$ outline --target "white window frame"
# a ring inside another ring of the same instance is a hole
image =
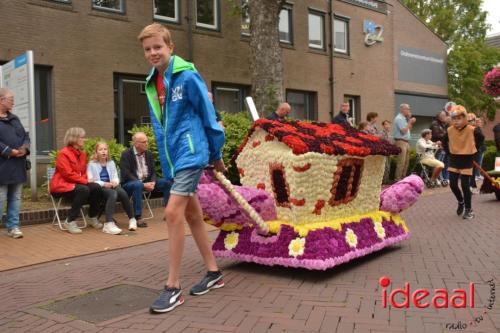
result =
[[[310,30],[310,23],[309,16],[312,15],[319,17],[321,20],[321,28],[320,26],[321,32],[321,45],[312,44],[311,45],[310,40],[308,35],[308,42],[309,48],[315,49],[318,50],[325,50],[325,44],[326,46],[325,39],[326,41],[325,24],[325,13],[317,10],[309,9],[308,14],[308,34]]]
[[[286,44],[293,45],[294,36],[293,25],[293,5],[289,3],[286,3],[280,11],[280,15],[281,17],[281,12],[285,10],[288,12],[288,22],[289,30],[290,40],[284,40],[280,38],[280,42]],[[278,34],[280,33],[279,28],[279,22],[278,25]]]
[[[154,19],[164,21],[178,23],[180,22],[180,3],[179,5],[180,0],[172,0],[174,1],[175,11],[175,17],[171,17],[160,15],[155,13],[155,0],[152,0],[153,4],[153,15]]]
[[[196,27],[197,27],[214,30],[218,30],[219,28],[219,1],[217,0],[212,0],[214,4],[214,25],[203,23],[198,22],[198,16],[197,18],[198,10],[197,12],[198,1],[200,0],[196,0],[195,3]],[[207,1],[211,1],[209,0],[204,0]]]
[[[92,5],[92,9],[100,10],[105,11],[117,13],[125,13],[125,0],[119,0],[120,5],[120,9],[117,9],[99,6],[94,4],[94,2],[95,1],[91,0]]]
[[[344,54],[348,55],[350,46],[349,43],[349,18],[344,17],[340,16],[335,16],[334,19],[334,27],[333,31],[334,37],[333,39],[334,43],[334,52]],[[345,28],[345,35],[344,40],[346,48],[345,49],[341,49],[337,48],[335,41],[336,36],[335,23],[336,21],[341,22],[344,24]]]

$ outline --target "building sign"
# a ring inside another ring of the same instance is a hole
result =
[[[387,4],[385,1],[379,0],[339,0],[341,1],[355,5],[372,10],[380,12],[386,14],[387,12]]]
[[[399,47],[398,52],[398,80],[403,81],[445,87],[447,86],[447,72],[446,55],[432,53],[425,50],[406,47]]]
[[[382,37],[383,31],[383,26],[379,25],[374,22],[365,19],[363,23],[363,31],[365,34],[365,40],[364,38],[365,45],[369,46],[373,45],[377,42],[381,42],[385,39]]]
[[[10,89],[14,95],[15,101],[12,113],[18,116],[23,126],[30,135],[30,154],[29,158],[31,162],[31,169],[30,182],[32,197],[35,201],[37,196],[36,167],[36,137],[35,114],[34,68],[33,54],[32,50],[26,52],[0,67],[0,87],[4,87]]]

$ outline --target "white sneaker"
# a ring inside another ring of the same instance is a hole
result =
[[[137,222],[135,218],[134,217],[129,220],[129,229],[130,231],[134,231],[137,230]]]
[[[88,224],[94,228],[96,229],[100,229],[103,228],[103,224],[96,218],[98,217],[92,217],[94,218],[88,217]]]
[[[23,236],[23,234],[19,228],[20,227],[15,227],[7,231],[8,236],[9,236],[15,239],[22,238]]]
[[[66,228],[69,233],[74,234],[81,234],[82,232],[82,230],[78,227],[76,222],[74,221],[68,222],[67,219],[64,223],[64,227]]]
[[[104,233],[116,235],[120,234],[122,231],[121,229],[116,226],[115,222],[106,222],[102,230]]]
[[[434,182],[436,182],[436,186],[438,187],[442,187],[442,184],[440,180],[439,179],[435,179],[437,180]]]

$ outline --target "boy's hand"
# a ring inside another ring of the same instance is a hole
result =
[[[223,173],[227,170],[226,169],[223,161],[222,159],[213,162],[213,165],[215,169],[216,170]]]

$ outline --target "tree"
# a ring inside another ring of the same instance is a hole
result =
[[[487,13],[481,9],[481,0],[403,0],[404,4],[429,26],[428,27],[443,39],[449,47],[448,60],[448,69],[449,95],[452,100],[465,106],[468,110],[480,115],[487,114],[490,119],[494,118],[498,103],[481,89],[484,74],[500,61],[500,51],[485,44],[485,38],[488,27],[486,20]]]
[[[252,95],[258,110],[267,114],[275,110],[281,100],[283,102],[283,75],[282,54],[280,45],[278,28],[280,11],[286,0],[249,0],[248,5],[250,20],[250,66],[252,89]]]

